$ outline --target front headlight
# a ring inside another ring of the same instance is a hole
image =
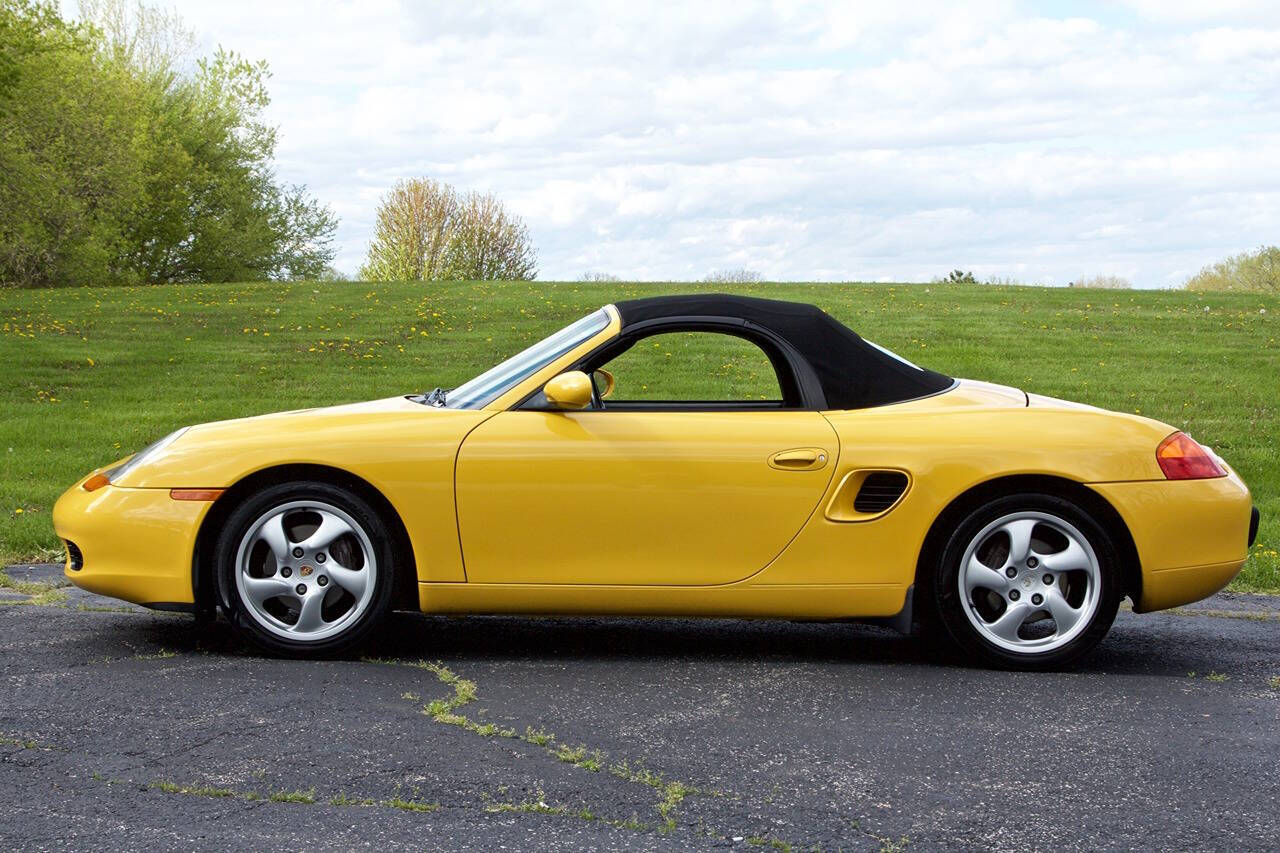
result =
[[[156,456],[189,429],[189,427],[183,427],[156,441],[141,450],[116,467],[103,472],[109,483],[117,483],[133,470],[148,460]]]

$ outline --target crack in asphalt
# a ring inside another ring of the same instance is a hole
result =
[[[556,735],[541,730],[534,736],[532,726],[526,726],[526,736],[517,735],[516,728],[499,728],[492,724],[481,726],[455,711],[479,700],[476,682],[462,678],[440,663],[394,659],[363,658],[365,663],[407,667],[432,672],[439,681],[454,688],[453,696],[423,704],[421,712],[439,723],[455,726],[486,739],[510,739],[535,748],[534,754],[550,755],[560,761],[590,772],[599,772],[606,767],[610,774],[626,782],[646,786],[659,792],[659,802],[655,805],[662,822],[655,827],[663,834],[671,832],[677,827],[677,808],[687,796],[726,797],[741,800],[740,795],[703,789],[678,780],[667,780],[660,774],[647,770],[641,761],[634,768],[627,759],[607,765],[608,752],[583,746],[555,745]],[[847,821],[862,835],[881,844],[884,850],[903,850],[908,840],[905,836],[896,842],[861,827],[862,818],[847,817]],[[794,845],[780,838],[754,835],[754,841],[790,851]],[[700,822],[699,829],[703,834],[728,842],[734,838],[731,834],[709,829]],[[615,818],[605,820],[616,826],[626,826],[628,822]],[[553,813],[575,816],[566,805]],[[643,832],[653,828],[646,823],[631,827]],[[421,697],[406,695],[402,698],[418,702]],[[516,806],[502,811],[522,811]]]

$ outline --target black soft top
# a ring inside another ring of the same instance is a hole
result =
[[[868,342],[817,307],[809,304],[733,295],[708,293],[689,295],[661,296],[616,302],[624,334],[639,324],[665,319],[680,323],[736,319],[768,331],[785,342],[813,369],[825,395],[827,409],[854,409],[888,404],[935,394],[950,388],[955,380],[939,373],[916,367],[899,359]]]

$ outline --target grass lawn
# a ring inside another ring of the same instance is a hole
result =
[[[633,296],[694,290],[702,286],[592,283],[447,284],[295,283],[0,291],[0,562],[61,557],[49,516],[57,495],[90,468],[120,457],[178,426],[197,422],[366,399],[457,384],[601,304]],[[1280,298],[1257,295],[1054,289],[988,286],[771,284],[712,288],[816,303],[864,335],[927,367],[1161,419],[1211,445],[1244,475],[1264,516],[1259,539],[1235,589],[1280,591],[1280,343]],[[719,373],[746,389],[758,387],[756,366],[676,339],[699,359],[678,358],[673,346],[641,355],[654,383],[698,384]]]

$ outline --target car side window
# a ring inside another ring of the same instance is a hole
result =
[[[774,368],[765,352],[749,340],[730,334],[694,331],[657,334],[639,340],[630,348],[601,366],[614,376],[615,386],[605,403],[648,402],[782,402],[783,394]]]

